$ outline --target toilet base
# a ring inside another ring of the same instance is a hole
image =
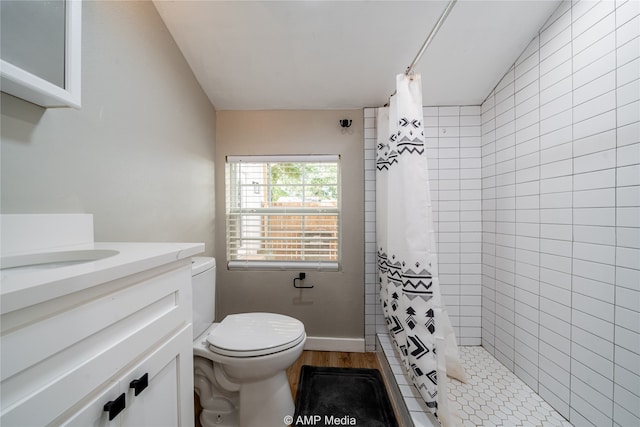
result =
[[[242,383],[240,389],[239,420],[242,427],[286,426],[284,419],[287,415],[293,417],[295,408],[286,372],[282,371],[271,377],[252,383]]]
[[[227,382],[222,382],[230,387],[226,389],[221,386],[219,379],[224,378],[224,374],[220,370],[219,366],[216,367],[212,361],[202,357],[194,356],[194,385],[195,391],[199,398],[202,409],[199,419],[202,427],[239,427],[239,410],[238,412],[239,400],[238,385]],[[193,347],[197,350],[197,345]]]
[[[282,371],[271,377],[255,382],[241,384],[237,399],[237,404],[222,396],[207,394],[200,416],[200,422],[203,427],[273,427],[286,426],[284,420],[286,416],[293,417],[295,408],[286,372]],[[214,387],[210,390],[220,392],[220,388]],[[204,387],[198,391],[204,392]]]
[[[201,426],[206,427],[236,427],[240,426],[238,418],[238,412],[236,411],[225,413],[218,411],[203,409],[200,418],[200,422]]]
[[[194,384],[204,410],[201,420],[203,427],[227,426],[232,427],[275,427],[286,426],[285,417],[293,417],[295,407],[286,371],[301,354],[306,340],[306,335],[295,346],[280,352],[254,357],[230,357],[212,352],[208,347],[206,339],[211,329],[218,325],[214,325],[194,340],[194,365],[195,375]],[[237,416],[230,415],[234,410]],[[229,405],[220,405],[228,401]]]

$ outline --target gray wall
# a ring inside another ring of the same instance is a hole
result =
[[[96,241],[205,241],[208,254],[213,254],[214,214],[214,168],[215,112],[151,2],[90,1],[83,4],[82,77],[82,109],[45,109],[3,93],[1,100],[1,209],[3,213],[68,213],[81,212],[94,214]]]
[[[290,315],[303,321],[308,336],[358,338],[364,338],[364,210],[363,115],[361,110],[334,111],[221,111],[217,112],[216,168],[216,240],[218,268],[217,319],[232,313],[250,311],[268,311]],[[307,284],[315,285],[314,289],[299,290],[293,288],[292,281],[299,271],[230,271],[226,269],[225,238],[225,185],[224,178],[226,155],[247,155],[251,154],[340,154],[342,166],[342,269],[338,272],[317,272],[307,270]],[[353,125],[344,133],[337,122],[343,118],[353,119]]]

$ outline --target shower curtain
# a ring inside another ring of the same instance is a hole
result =
[[[396,79],[396,94],[391,97],[389,107],[379,108],[377,118],[376,195],[376,224],[377,258],[381,302],[391,338],[398,349],[407,372],[428,407],[445,427],[457,422],[449,411],[446,385],[447,369],[457,371],[454,376],[464,381],[464,372],[460,364],[452,328],[440,297],[426,153],[423,127],[421,76],[400,74]]]

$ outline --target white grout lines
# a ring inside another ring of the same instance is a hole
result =
[[[448,383],[450,407],[461,420],[463,427],[557,427],[571,427],[572,425],[530,388],[483,348],[479,346],[460,346],[460,354],[468,379],[466,384],[450,378]],[[378,338],[402,395],[415,427],[436,427],[440,425],[427,409],[402,369],[401,361],[387,334],[379,334]]]

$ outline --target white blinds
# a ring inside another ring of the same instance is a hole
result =
[[[337,269],[340,257],[339,229],[340,225],[340,180],[338,156],[231,156],[227,158],[226,179],[227,196],[226,201],[227,253],[230,268],[298,268],[303,267]]]

